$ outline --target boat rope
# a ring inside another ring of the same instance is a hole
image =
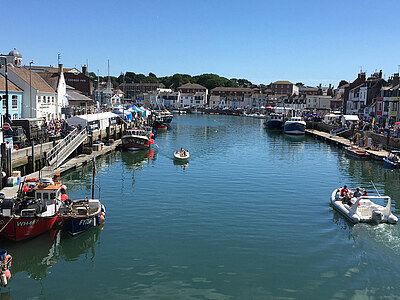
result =
[[[10,219],[5,225],[6,226],[3,226],[0,230],[0,234],[2,232],[11,221],[14,217],[16,215],[13,215]]]
[[[381,196],[376,187],[372,180],[371,181],[371,182],[375,189],[378,195]]]

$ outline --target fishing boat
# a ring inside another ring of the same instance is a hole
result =
[[[26,180],[20,186],[17,196],[10,199],[0,199],[0,207],[1,211],[0,218],[0,234],[10,240],[18,241],[35,237],[48,231],[58,223],[59,219],[59,210],[61,206],[61,196],[62,184],[50,178],[44,178],[42,179],[35,179],[30,181]]]
[[[384,166],[391,168],[398,168],[400,165],[400,151],[390,151],[388,155],[387,156],[383,158],[384,164]]]
[[[62,217],[63,225],[67,232],[73,235],[81,233],[92,227],[98,226],[104,221],[105,217],[105,207],[101,204],[100,199],[100,194],[101,188],[96,184],[94,182],[96,174],[96,170],[95,157],[92,162],[93,166],[92,184],[76,184],[72,186],[72,190],[76,186],[91,186],[91,198],[81,199],[70,201],[63,201],[67,204],[59,210]],[[95,192],[96,188],[98,192],[98,197],[99,198],[95,199]]]
[[[122,148],[125,149],[132,151],[140,150],[149,148],[150,144],[154,143],[150,136],[150,132],[140,128],[134,128],[132,129],[127,129],[122,137]]]
[[[184,161],[188,160],[190,156],[189,151],[185,150],[180,150],[182,151],[178,151],[174,152],[174,158],[179,161]]]
[[[370,223],[389,223],[394,224],[398,222],[398,218],[391,211],[391,198],[388,196],[364,196],[349,198],[350,202],[343,200],[340,196],[341,188],[337,188],[332,192],[330,200],[333,207],[342,214],[353,223],[367,222]],[[373,202],[372,200],[379,201],[379,200],[383,201],[387,200],[386,206],[382,206]],[[354,194],[354,190],[349,192],[350,197]]]
[[[268,117],[264,124],[266,129],[277,129],[281,130],[283,127],[284,121],[283,116],[282,114],[272,113],[268,115]]]
[[[345,153],[349,156],[360,159],[368,159],[370,158],[370,154],[366,151],[357,147],[351,146],[347,146],[349,147],[345,147]]]
[[[100,199],[81,199],[79,200],[73,200],[70,205],[60,210],[62,218],[63,225],[66,231],[72,235],[75,235],[83,232],[92,227],[98,226],[104,221],[105,213],[105,207],[101,204]]]
[[[291,117],[289,120],[284,123],[284,133],[288,134],[301,135],[305,134],[306,124],[306,122],[300,117]]]

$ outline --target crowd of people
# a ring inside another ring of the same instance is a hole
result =
[[[49,121],[45,120],[45,125],[47,129],[47,132],[49,136],[58,136],[63,137],[66,131],[66,127],[67,125],[64,119],[53,119]]]

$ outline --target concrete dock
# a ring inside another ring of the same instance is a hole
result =
[[[114,150],[121,144],[121,140],[118,140],[109,146],[104,146],[104,148],[98,151],[94,151],[90,154],[82,154],[76,157],[72,158],[68,160],[59,167],[58,168],[50,167],[44,167],[41,171],[42,178],[47,177],[52,178],[59,171],[61,175],[66,172],[77,168],[90,161],[95,157],[101,156],[109,152]],[[19,186],[16,186],[3,188],[1,191],[5,196],[6,198],[10,198],[16,196]],[[39,178],[39,171],[27,175],[22,178]]]
[[[364,147],[359,147],[351,143],[350,140],[339,136],[333,136],[329,133],[316,130],[312,129],[306,129],[306,134],[312,135],[316,138],[322,139],[328,143],[332,143],[340,147],[344,147],[351,146],[367,151],[371,156],[374,160],[382,161],[384,157],[388,156],[388,151],[384,150],[377,151],[363,148]]]

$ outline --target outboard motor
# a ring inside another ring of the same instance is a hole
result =
[[[372,220],[377,223],[380,223],[381,222],[383,218],[383,214],[382,212],[378,210],[374,210],[373,212],[372,210]]]
[[[6,250],[0,250],[0,268],[1,266],[0,273],[0,286],[3,287],[7,286],[8,282],[11,277],[10,267],[11,267],[12,258],[10,254],[8,254]]]

